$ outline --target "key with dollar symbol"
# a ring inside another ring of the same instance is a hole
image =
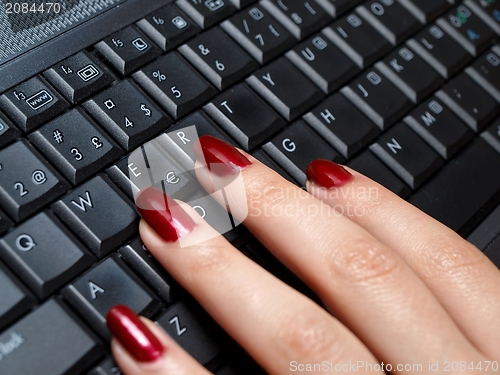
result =
[[[128,151],[135,148],[157,133],[169,127],[172,123],[171,119],[167,116],[155,105],[149,100],[135,84],[128,80],[125,80],[101,93],[85,103],[84,106],[91,114],[116,140],[124,149]]]

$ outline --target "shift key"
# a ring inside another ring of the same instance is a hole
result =
[[[496,178],[500,169],[500,155],[481,139],[476,139],[468,148],[454,159],[434,178],[425,185],[410,199],[411,203],[443,223],[463,236],[467,235],[500,201],[500,179]]]

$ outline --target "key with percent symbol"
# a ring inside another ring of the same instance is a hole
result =
[[[159,104],[175,119],[177,119],[187,114],[207,101],[218,92],[176,52],[171,52],[161,57],[148,65],[133,75],[134,79],[144,88],[146,92],[156,99]]]

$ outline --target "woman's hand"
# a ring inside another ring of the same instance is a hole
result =
[[[187,204],[174,201],[153,188],[141,192],[136,202],[143,219],[140,225],[141,237],[148,249],[165,268],[246,351],[271,375],[307,371],[299,365],[331,363],[331,370],[322,369],[306,373],[408,373],[444,373],[446,363],[465,363],[467,367],[451,372],[463,374],[494,373],[492,365],[486,370],[488,361],[500,361],[500,272],[480,251],[449,229],[366,177],[328,161],[315,161],[309,166],[307,192],[293,185],[252,157],[212,137],[201,137],[198,147],[197,177],[206,190],[244,224],[261,243],[298,276],[319,296],[327,310],[285,284],[244,256],[213,229]],[[145,319],[139,321],[123,308],[110,310],[108,323],[115,336],[112,347],[115,359],[126,375],[168,374],[203,374],[208,373],[160,329]],[[242,177],[244,189],[231,182]],[[471,364],[482,367],[482,371],[470,369]]]

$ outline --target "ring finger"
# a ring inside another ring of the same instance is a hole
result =
[[[358,339],[334,318],[312,301],[279,280],[245,257],[212,228],[192,209],[187,205],[180,206],[157,189],[149,188],[139,194],[136,203],[143,218],[153,225],[154,229],[143,220],[140,226],[141,237],[149,250],[167,270],[209,313],[268,373],[279,374],[290,368],[290,362],[311,363],[327,360],[337,363],[364,361],[371,364],[377,363],[374,357]]]

